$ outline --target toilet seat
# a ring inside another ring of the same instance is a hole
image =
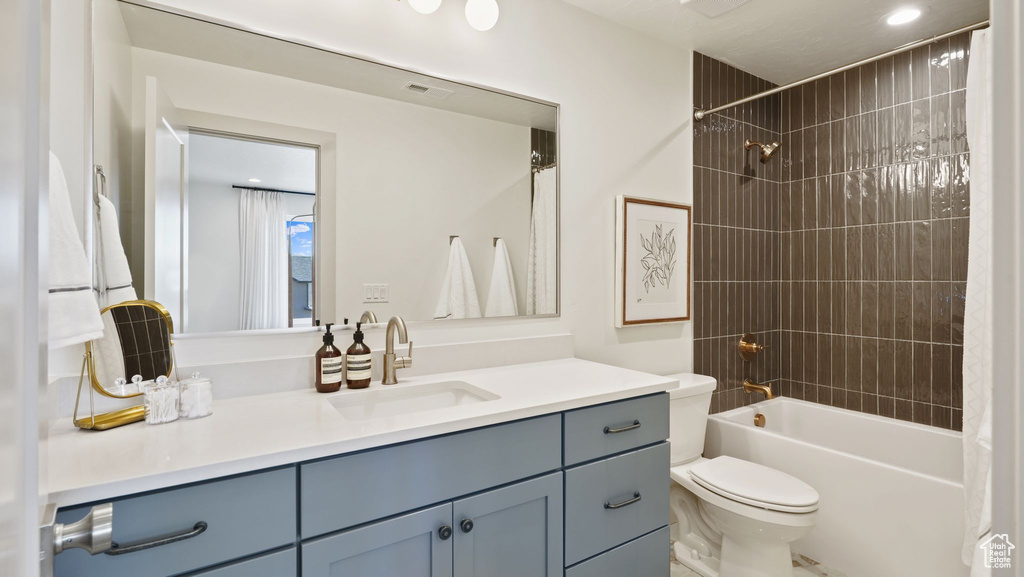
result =
[[[769,510],[787,513],[808,513],[818,510],[819,495],[811,486],[792,476],[772,468],[727,456],[721,456],[716,458],[698,463],[690,468],[689,473],[693,481],[712,492],[729,499],[749,505]]]
[[[702,500],[708,503],[757,521],[786,526],[812,526],[816,523],[817,511],[817,505],[805,507],[808,509],[800,512],[778,510],[781,506],[764,503],[753,504],[737,500],[734,495],[726,495],[724,491],[711,489],[699,483],[691,474],[692,468],[711,461],[701,457],[694,461],[672,467],[670,473],[673,480],[684,488],[693,493]]]

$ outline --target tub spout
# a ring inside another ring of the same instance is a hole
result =
[[[772,399],[775,397],[770,384],[759,384],[748,378],[744,380],[743,387],[744,391],[750,393],[759,392],[764,394],[767,399]]]

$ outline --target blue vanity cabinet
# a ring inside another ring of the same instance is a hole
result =
[[[297,522],[296,497],[296,467],[282,468],[121,498],[113,500],[113,539],[120,547],[120,554],[114,551],[92,555],[81,549],[66,550],[54,558],[55,577],[168,577],[216,566],[295,544]],[[89,510],[89,505],[58,511],[57,522],[68,523],[81,519]],[[169,537],[180,537],[176,541],[148,547]]]
[[[498,489],[308,541],[302,544],[302,577],[555,577],[562,574],[562,473],[558,472]]]
[[[452,527],[452,503],[437,506],[306,542],[302,544],[302,577],[452,577],[452,543],[455,532]]]
[[[668,577],[668,394],[655,394],[304,462],[293,465],[114,499],[114,540],[131,550],[119,555],[94,555],[73,548],[56,557],[56,577],[609,577],[616,575]],[[58,511],[58,522],[76,521],[89,510],[88,504]],[[187,533],[187,538],[148,547],[132,547]]]
[[[454,577],[555,577],[561,575],[563,558],[563,474],[560,472],[455,501],[453,511],[455,533],[454,544]]]

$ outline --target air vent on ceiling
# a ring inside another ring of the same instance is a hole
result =
[[[444,99],[454,92],[454,91],[446,89],[412,82],[408,82],[403,88],[406,90],[438,99]]]
[[[709,18],[714,18],[739,7],[749,2],[751,0],[681,0],[682,5],[699,13]]]

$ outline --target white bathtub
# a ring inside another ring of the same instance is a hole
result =
[[[814,486],[821,498],[817,527],[806,537],[794,543],[793,549],[844,573],[849,577],[962,577],[970,573],[960,560],[963,525],[962,438],[959,433],[787,398],[780,398],[709,416],[705,457],[729,455],[782,470]],[[752,424],[758,411],[766,416],[766,427],[758,428]]]

